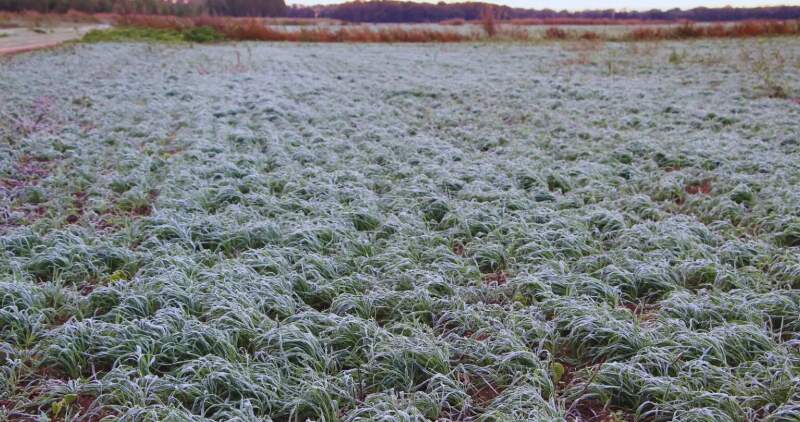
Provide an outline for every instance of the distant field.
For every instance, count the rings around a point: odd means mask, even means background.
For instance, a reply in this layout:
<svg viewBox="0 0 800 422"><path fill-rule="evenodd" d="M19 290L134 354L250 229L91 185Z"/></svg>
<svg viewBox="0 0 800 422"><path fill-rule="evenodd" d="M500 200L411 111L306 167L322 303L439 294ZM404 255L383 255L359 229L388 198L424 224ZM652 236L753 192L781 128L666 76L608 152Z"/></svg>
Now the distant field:
<svg viewBox="0 0 800 422"><path fill-rule="evenodd" d="M0 60L0 420L245 421L797 421L800 414L800 47L795 38L643 43L564 42L535 45L480 43L411 45L233 43L205 46L193 44L80 44Z"/></svg>

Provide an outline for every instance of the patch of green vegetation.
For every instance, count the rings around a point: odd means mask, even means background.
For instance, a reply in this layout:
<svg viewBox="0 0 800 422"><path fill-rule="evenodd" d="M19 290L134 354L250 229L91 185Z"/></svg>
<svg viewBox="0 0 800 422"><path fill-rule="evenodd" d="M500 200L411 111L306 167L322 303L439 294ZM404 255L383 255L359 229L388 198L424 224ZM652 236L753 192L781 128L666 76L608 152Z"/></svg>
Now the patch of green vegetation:
<svg viewBox="0 0 800 422"><path fill-rule="evenodd" d="M685 51L681 53L678 52L674 50L672 50L669 56L669 63L676 65L682 64L686 59L687 55Z"/></svg>
<svg viewBox="0 0 800 422"><path fill-rule="evenodd" d="M185 41L181 33L173 30L145 28L123 27L118 27L109 29L95 30L90 31L82 37L81 41L90 43L105 42L180 42Z"/></svg>
<svg viewBox="0 0 800 422"><path fill-rule="evenodd" d="M89 43L108 42L163 42L172 43L189 42L204 43L224 41L225 37L213 28L207 27L199 27L191 28L181 31L173 29L162 29L131 27L117 27L109 29L93 30L84 35L81 41Z"/></svg>

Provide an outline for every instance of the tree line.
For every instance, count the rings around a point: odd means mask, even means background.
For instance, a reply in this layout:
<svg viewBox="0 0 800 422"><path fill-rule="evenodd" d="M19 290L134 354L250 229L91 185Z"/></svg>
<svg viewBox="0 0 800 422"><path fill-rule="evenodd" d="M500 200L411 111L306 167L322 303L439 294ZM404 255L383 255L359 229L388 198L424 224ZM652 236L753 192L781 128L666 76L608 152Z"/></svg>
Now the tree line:
<svg viewBox="0 0 800 422"><path fill-rule="evenodd" d="M227 16L284 16L286 12L286 6L284 0L0 0L0 10L16 12L28 10L46 13L64 13L71 10L87 13L97 13L146 14L188 16L194 16L204 14Z"/></svg>
<svg viewBox="0 0 800 422"><path fill-rule="evenodd" d="M88 13L129 13L189 16L204 14L227 16L285 16L299 18L321 17L353 22L436 22L455 19L479 20L486 9L491 9L498 19L569 19L680 20L714 22L723 21L800 19L800 6L785 6L742 8L706 8L635 11L618 11L611 9L572 12L564 10L514 8L478 2L448 3L424 3L389 0L357 1L323 6L294 6L287 8L283 0L0 0L0 10L9 11L35 10L41 12L63 13L72 10Z"/></svg>
<svg viewBox="0 0 800 422"><path fill-rule="evenodd" d="M789 6L738 8L727 7L719 8L697 8L686 10L681 9L636 11L617 11L612 9L575 11L545 9L541 10L517 8L475 2L453 3L422 3L406 1L376 0L374 1L356 1L340 4L321 6L294 6L287 9L287 16L292 17L321 17L353 22L437 22L454 19L475 20L480 19L485 9L491 8L498 19L586 19L667 20L671 21L680 20L711 22L751 20L777 20L800 19L800 6Z"/></svg>

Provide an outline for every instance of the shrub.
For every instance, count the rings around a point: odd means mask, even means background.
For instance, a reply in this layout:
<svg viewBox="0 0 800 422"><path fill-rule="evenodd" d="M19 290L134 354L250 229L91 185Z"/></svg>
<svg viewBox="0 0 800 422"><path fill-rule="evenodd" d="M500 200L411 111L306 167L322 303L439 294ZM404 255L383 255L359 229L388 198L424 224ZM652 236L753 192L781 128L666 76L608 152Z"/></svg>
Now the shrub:
<svg viewBox="0 0 800 422"><path fill-rule="evenodd" d="M579 38L583 40L593 41L600 40L601 38L600 34L592 31L582 32Z"/></svg>
<svg viewBox="0 0 800 422"><path fill-rule="evenodd" d="M487 36L494 37L497 33L497 25L495 16L494 11L491 7L487 7L482 10L481 16L481 25Z"/></svg>
<svg viewBox="0 0 800 422"><path fill-rule="evenodd" d="M553 26L549 28L545 31L544 38L554 40L561 40L565 39L569 36L566 31L558 27Z"/></svg>

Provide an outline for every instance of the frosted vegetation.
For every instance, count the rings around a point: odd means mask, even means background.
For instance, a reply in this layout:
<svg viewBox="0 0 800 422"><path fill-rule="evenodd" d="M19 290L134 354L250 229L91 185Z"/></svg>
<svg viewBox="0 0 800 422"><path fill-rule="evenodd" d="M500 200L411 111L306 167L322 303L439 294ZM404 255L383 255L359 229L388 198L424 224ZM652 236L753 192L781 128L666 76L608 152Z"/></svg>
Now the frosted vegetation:
<svg viewBox="0 0 800 422"><path fill-rule="evenodd" d="M800 239L800 43L784 40L604 45L339 45L241 44L199 47L134 44L81 45L6 59L0 67L0 419L227 421L560 421L564 420L795 421L800 417Z"/></svg>

